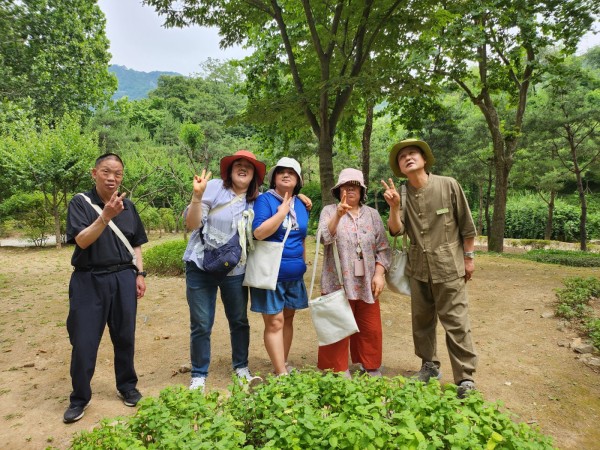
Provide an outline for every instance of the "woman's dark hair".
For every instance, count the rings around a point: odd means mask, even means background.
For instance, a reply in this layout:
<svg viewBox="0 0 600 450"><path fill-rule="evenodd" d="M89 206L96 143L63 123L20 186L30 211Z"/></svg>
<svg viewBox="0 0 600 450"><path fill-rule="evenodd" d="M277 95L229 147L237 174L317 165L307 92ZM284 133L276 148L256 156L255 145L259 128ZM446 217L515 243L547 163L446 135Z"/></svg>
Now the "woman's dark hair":
<svg viewBox="0 0 600 450"><path fill-rule="evenodd" d="M98 167L99 164L106 159L114 159L121 163L121 164L124 168L124 164L121 158L117 154L108 152L102 155L97 158L95 162L95 167Z"/></svg>
<svg viewBox="0 0 600 450"><path fill-rule="evenodd" d="M258 172L255 167L253 178L250 183L247 190L246 195L246 201L249 202L254 201L258 197L259 193L259 184L257 179L258 175ZM233 164L230 164L227 171L227 176L225 180L223 180L223 186L226 188L231 189L233 186L232 178L231 173L232 175Z"/></svg>
<svg viewBox="0 0 600 450"><path fill-rule="evenodd" d="M279 167L276 167L273 173L271 180L269 180L270 183L269 188L271 189L275 189L275 180L274 182L275 176L279 173L280 173L285 169L290 169L287 167L283 167L277 166ZM295 170L293 171L296 177L297 181L296 185L293 190L293 195L298 195L302 187L301 185L300 178L296 172Z"/></svg>
<svg viewBox="0 0 600 450"><path fill-rule="evenodd" d="M366 200L366 191L362 186L358 186L360 187L360 196L359 205L363 205ZM339 201L341 200L341 196L340 191L341 186L337 188L332 190L332 193L335 199Z"/></svg>

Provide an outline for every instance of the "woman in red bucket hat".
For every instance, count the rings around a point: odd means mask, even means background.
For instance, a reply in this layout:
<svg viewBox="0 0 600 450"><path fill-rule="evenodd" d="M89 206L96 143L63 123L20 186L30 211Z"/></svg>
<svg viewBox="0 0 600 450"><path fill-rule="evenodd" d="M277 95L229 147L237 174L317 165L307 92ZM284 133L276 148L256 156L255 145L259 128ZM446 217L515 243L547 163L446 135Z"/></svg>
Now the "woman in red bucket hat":
<svg viewBox="0 0 600 450"><path fill-rule="evenodd" d="M184 254L186 269L186 294L190 312L191 331L190 342L191 363L192 367L190 389L204 390L209 368L211 353L210 338L215 315L217 292L219 288L231 334L232 366L241 383L253 384L261 381L260 377L254 377L248 367L250 329L247 315L248 289L242 286L245 270L245 253L248 225L252 223L252 208L265 175L266 166L249 150L239 150L235 154L224 157L220 162L221 179L211 180L211 172L202 171L201 176L195 175L193 181L193 195L185 214L187 229L193 230ZM209 258L211 254L221 256L226 248L234 249L234 256L223 263L217 258L218 273Z"/></svg>

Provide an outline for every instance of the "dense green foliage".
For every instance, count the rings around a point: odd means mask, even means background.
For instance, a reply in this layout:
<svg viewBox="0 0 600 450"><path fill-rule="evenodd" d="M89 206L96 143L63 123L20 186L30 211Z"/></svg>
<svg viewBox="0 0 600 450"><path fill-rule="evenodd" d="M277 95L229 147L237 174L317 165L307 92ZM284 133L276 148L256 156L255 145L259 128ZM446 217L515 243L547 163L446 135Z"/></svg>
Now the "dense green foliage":
<svg viewBox="0 0 600 450"><path fill-rule="evenodd" d="M175 240L151 247L143 252L144 268L154 275L162 275L175 276L183 274L185 270L184 262L182 260L187 243L185 240Z"/></svg>
<svg viewBox="0 0 600 450"><path fill-rule="evenodd" d="M566 278L564 282L565 288L556 290L557 302L556 311L556 315L571 321L585 334L589 336L593 344L596 348L600 349L600 318L594 316L593 310L590 305L590 302L600 300L600 278L592 277L583 278L579 277Z"/></svg>
<svg viewBox="0 0 600 450"><path fill-rule="evenodd" d="M109 52L109 42L105 34L105 17L95 1L83 0L26 0L22 1L0 0L0 98L0 102L12 102L27 109L27 114L39 120L52 121L72 112L89 113L91 107L97 107L109 100L116 86L116 79L108 72Z"/></svg>
<svg viewBox="0 0 600 450"><path fill-rule="evenodd" d="M267 377L266 382L250 392L236 384L231 385L228 393L212 392L207 395L178 386L164 389L158 398L145 398L136 415L128 419L104 420L101 427L91 432L85 432L74 438L72 449L99 448L228 449L232 448L255 449L368 449L403 448L422 449L441 448L464 449L482 448L495 449L552 449L552 440L525 424L515 422L502 409L500 404L484 402L479 393L474 393L464 400L458 400L455 385L442 386L435 381L426 385L399 377L391 379L362 376L349 380L330 373L303 371L287 377Z"/></svg>

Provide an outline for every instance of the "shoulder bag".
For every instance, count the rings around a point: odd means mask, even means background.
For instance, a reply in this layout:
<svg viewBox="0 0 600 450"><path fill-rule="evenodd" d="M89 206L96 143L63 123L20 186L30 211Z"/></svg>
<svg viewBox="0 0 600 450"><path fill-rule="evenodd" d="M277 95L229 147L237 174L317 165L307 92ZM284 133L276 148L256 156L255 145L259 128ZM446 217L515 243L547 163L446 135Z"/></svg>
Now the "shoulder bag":
<svg viewBox="0 0 600 450"><path fill-rule="evenodd" d="M137 266L135 253L131 245L127 239L118 227L111 219L108 223L108 225L111 229L123 243L126 247L132 256L132 263ZM77 194L82 196L96 211L100 216L103 210L97 205L92 203L91 199L83 193Z"/></svg>
<svg viewBox="0 0 600 450"><path fill-rule="evenodd" d="M333 242L333 248L335 264L341 289L325 295L309 300L309 305L311 316L318 338L319 346L328 345L339 341L359 331L354 315L344 291L338 252L337 245ZM320 228L317 234L315 256L309 294L312 297L317 266L321 233Z"/></svg>
<svg viewBox="0 0 600 450"><path fill-rule="evenodd" d="M251 287L269 290L275 290L285 242L287 239L291 229L292 221L288 219L288 226L284 238L282 242L277 242L262 240L253 240L254 249L249 252L247 258L245 275L243 285Z"/></svg>
<svg viewBox="0 0 600 450"><path fill-rule="evenodd" d="M392 252L392 258L390 267L385 277L387 285L392 292L409 296L411 295L410 284L409 278L405 274L405 269L408 257L407 252L407 242L406 226L402 238L402 244L401 249L397 248L397 240L398 236L394 237ZM406 185L401 185L402 211L402 218L404 223L406 207Z"/></svg>
<svg viewBox="0 0 600 450"><path fill-rule="evenodd" d="M230 239L230 240L221 246L214 248L205 248L203 259L203 270L218 277L224 277L239 264L242 254L242 248L239 231L239 226L238 229ZM245 194L242 194L235 197L227 203L217 206L209 211L208 216L220 210L241 200ZM201 232L201 239L204 240L202 234Z"/></svg>

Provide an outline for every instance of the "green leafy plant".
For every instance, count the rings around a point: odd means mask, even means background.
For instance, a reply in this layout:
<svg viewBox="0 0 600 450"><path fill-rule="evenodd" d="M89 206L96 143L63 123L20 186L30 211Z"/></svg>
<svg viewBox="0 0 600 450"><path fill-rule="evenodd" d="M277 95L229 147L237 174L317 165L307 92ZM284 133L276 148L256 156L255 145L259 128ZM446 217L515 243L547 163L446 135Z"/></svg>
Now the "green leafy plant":
<svg viewBox="0 0 600 450"><path fill-rule="evenodd" d="M187 243L185 240L172 240L150 248L144 252L143 256L145 269L155 275L162 275L177 276L183 274L185 269L182 259Z"/></svg>
<svg viewBox="0 0 600 450"><path fill-rule="evenodd" d="M556 295L558 300L556 308L556 315L566 319L574 323L576 327L580 329L582 333L588 336L596 348L600 348L600 318L593 317L593 309L588 305L592 300L600 298L600 279L595 277L588 277L586 278L576 277L564 279L565 288L556 290Z"/></svg>
<svg viewBox="0 0 600 450"><path fill-rule="evenodd" d="M425 384L401 377L379 378L358 375L351 381L328 372L324 374L311 370L304 370L287 377L269 377L252 392L234 382L227 393L214 391L205 395L198 391L190 391L182 386L169 387L161 392L158 398L144 398L135 417L103 421L100 427L91 432L83 432L74 438L72 449L95 448L231 449L320 449L444 448L463 449L481 448L530 449L552 449L552 440L527 424L514 422L499 403L487 403L477 391L463 400L457 399L455 385L441 386L437 381Z"/></svg>

